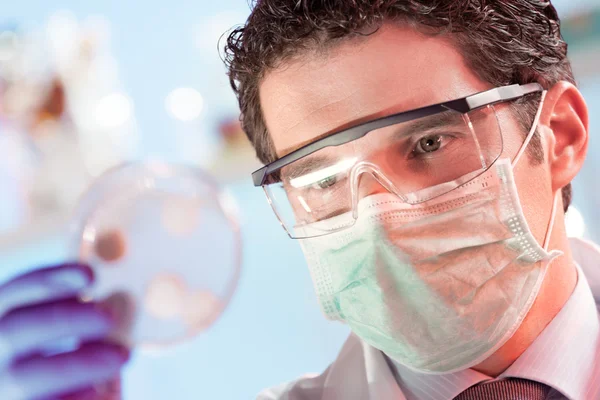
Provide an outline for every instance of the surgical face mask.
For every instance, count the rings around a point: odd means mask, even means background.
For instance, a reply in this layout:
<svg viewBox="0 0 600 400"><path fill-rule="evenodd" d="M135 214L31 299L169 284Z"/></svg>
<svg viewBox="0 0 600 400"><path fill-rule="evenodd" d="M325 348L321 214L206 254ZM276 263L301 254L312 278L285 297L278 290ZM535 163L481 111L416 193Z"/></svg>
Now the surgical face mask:
<svg viewBox="0 0 600 400"><path fill-rule="evenodd" d="M537 296L549 263L561 253L548 251L538 244L528 227L520 205L510 159L500 159L484 173L456 189L434 200L414 206L409 205L391 193L373 195L362 199L358 205L358 219L352 228L325 236L301 241L322 310L329 319L344 321L356 335L397 362L415 371L429 373L448 373L474 366L487 358L505 343L517 330ZM539 110L535 123L515 161L519 159L534 131L539 117ZM336 225L338 216L318 223ZM551 223L545 240L550 238ZM324 228L307 226L301 229Z"/></svg>

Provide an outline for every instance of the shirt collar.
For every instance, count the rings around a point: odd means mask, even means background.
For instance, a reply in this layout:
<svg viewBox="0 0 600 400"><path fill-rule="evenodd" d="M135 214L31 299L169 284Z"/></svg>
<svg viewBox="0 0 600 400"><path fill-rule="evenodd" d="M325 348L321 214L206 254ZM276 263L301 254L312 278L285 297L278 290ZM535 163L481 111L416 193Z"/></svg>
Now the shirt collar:
<svg viewBox="0 0 600 400"><path fill-rule="evenodd" d="M600 325L596 305L586 275L590 267L594 268L598 276L600 257L600 250L592 244L572 238L571 243L578 273L578 281L572 294L561 310L527 350L502 374L497 379L512 377L524 378L547 384L571 399L583 399L600 398ZM425 374L414 372L394 362L398 381L408 400L425 400L452 399L471 386L494 378L470 369L450 374L440 375ZM600 282L592 282L592 287L599 286ZM586 269L586 274L581 271Z"/></svg>
<svg viewBox="0 0 600 400"><path fill-rule="evenodd" d="M597 392L594 396L587 393L595 381L593 374L598 375L595 366L598 359L599 334L600 330L596 305L586 278L578 266L578 280L575 290L561 311L531 345L499 378L514 377L524 378L547 384L571 399L586 399L597 398Z"/></svg>

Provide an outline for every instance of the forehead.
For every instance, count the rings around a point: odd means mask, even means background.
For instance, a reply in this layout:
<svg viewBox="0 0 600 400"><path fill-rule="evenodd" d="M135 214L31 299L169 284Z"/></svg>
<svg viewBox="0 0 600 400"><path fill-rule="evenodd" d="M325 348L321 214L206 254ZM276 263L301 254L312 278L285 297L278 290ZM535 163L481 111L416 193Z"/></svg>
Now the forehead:
<svg viewBox="0 0 600 400"><path fill-rule="evenodd" d="M407 27L385 25L381 30L365 39L347 41L323 54L309 53L290 61L267 73L260 85L260 98L263 115L277 152L281 156L328 133L381 116L465 96L480 91L488 89L489 85L480 80L466 65L463 58L451 42L445 38L425 36Z"/></svg>

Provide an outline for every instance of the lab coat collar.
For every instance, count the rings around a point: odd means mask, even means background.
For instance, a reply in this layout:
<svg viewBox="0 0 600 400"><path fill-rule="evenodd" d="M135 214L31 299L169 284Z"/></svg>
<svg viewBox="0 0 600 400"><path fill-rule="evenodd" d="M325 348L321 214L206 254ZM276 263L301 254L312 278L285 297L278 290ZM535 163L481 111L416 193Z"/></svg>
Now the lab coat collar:
<svg viewBox="0 0 600 400"><path fill-rule="evenodd" d="M352 333L345 343L335 361L324 374L323 391L321 399L328 400L366 399L393 400L406 400L394 377L383 353L360 340L357 336Z"/></svg>

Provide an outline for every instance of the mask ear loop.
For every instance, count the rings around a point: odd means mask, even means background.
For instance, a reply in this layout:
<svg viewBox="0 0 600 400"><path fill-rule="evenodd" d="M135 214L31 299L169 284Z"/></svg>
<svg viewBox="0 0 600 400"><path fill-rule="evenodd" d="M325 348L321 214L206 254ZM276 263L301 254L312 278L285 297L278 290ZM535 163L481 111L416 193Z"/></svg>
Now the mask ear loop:
<svg viewBox="0 0 600 400"><path fill-rule="evenodd" d="M514 167L518 162L528 146L533 136L537 129L541 115L542 110L547 91L543 91L541 97L540 103L533 122L532 127L530 131L524 141L521 147L512 162L512 167Z"/></svg>
<svg viewBox="0 0 600 400"><path fill-rule="evenodd" d="M518 152L512 162L512 167L514 168L527 148L531 140L537 129L541 115L542 110L547 91L543 91L541 97L540 104L536 113L531 129ZM553 230L558 203L559 195L560 191L557 191L554 197L553 202L551 213L543 245L544 250L548 251L548 247L550 242L551 234Z"/></svg>
<svg viewBox="0 0 600 400"><path fill-rule="evenodd" d="M554 197L552 209L550 218L546 233L546 234L543 245L544 250L548 251L549 243L550 245L550 240L554 225L558 204L559 194L561 194L561 190L558 190L555 195Z"/></svg>

